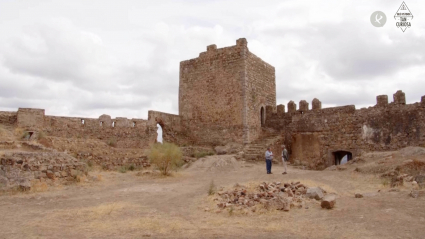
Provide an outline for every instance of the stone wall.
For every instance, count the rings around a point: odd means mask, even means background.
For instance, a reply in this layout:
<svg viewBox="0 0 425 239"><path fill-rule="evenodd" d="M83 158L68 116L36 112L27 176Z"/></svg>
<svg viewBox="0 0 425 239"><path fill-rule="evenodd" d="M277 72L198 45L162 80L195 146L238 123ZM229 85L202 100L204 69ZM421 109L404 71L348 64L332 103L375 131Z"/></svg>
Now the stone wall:
<svg viewBox="0 0 425 239"><path fill-rule="evenodd" d="M26 130L37 130L44 127L43 126L44 122L45 110L43 109L23 108L19 108L17 114L17 126Z"/></svg>
<svg viewBox="0 0 425 239"><path fill-rule="evenodd" d="M0 124L15 126L27 131L32 131L43 132L50 136L70 138L98 139L117 147L124 148L145 148L156 141L157 134L157 129L156 124L150 125L148 120L138 119L130 119L119 117L113 119L108 115L101 115L98 119L79 117L69 117L45 116L44 109L19 108L17 112L0 112Z"/></svg>
<svg viewBox="0 0 425 239"><path fill-rule="evenodd" d="M246 105L246 118L248 129L248 134L245 142L252 142L260 136L261 132L261 106L266 110L265 114L270 113L271 112L267 112L266 106L272 106L276 105L276 96L275 73L275 68L248 51L247 58L247 80L246 89L247 93L245 97Z"/></svg>
<svg viewBox="0 0 425 239"><path fill-rule="evenodd" d="M236 41L236 45L219 49L214 45L207 46L207 52L201 52L198 58L180 62L179 114L182 118L182 123L192 135L195 144L216 144L221 141L244 143L252 142L259 137L261 130L261 106L265 109L265 105L276 105L275 68L248 51L246 39L242 38Z"/></svg>
<svg viewBox="0 0 425 239"><path fill-rule="evenodd" d="M148 120L120 118L113 119L108 115L101 115L98 119L86 118L66 117L46 116L44 120L44 125L42 130L50 136L53 136L67 138L73 137L74 138L97 139L101 140L113 146L121 148L144 148L155 142L157 133L155 124L152 126L148 125Z"/></svg>
<svg viewBox="0 0 425 239"><path fill-rule="evenodd" d="M30 188L34 180L50 180L63 179L73 181L76 176L86 174L87 172L87 165L84 163L64 153L52 152L10 152L0 157L0 184L3 189L8 189L16 187L20 187L26 190Z"/></svg>
<svg viewBox="0 0 425 239"><path fill-rule="evenodd" d="M405 95L400 91L394 95L394 102L385 105L385 97L377 96L377 106L356 110L354 105L311 110L306 109L280 114L275 113L267 119L266 125L280 131L284 135L285 143L290 146L291 160L303 162L311 168L322 169L335 163L333 153L340 151L350 151L354 157L365 151L379 151L394 150L409 146L425 146L425 103L405 104Z"/></svg>
<svg viewBox="0 0 425 239"><path fill-rule="evenodd" d="M17 112L8 112L0 111L0 124L5 125L12 126L10 125L15 125L17 121Z"/></svg>
<svg viewBox="0 0 425 239"><path fill-rule="evenodd" d="M241 75L244 64L244 59L241 54L242 49L246 46L240 45L218 49L215 45L207 46L207 51L200 53L198 58L180 62L180 69L179 100L179 115L186 119L193 119L200 122L217 125L229 126L242 124L242 109L243 105L241 81Z"/></svg>

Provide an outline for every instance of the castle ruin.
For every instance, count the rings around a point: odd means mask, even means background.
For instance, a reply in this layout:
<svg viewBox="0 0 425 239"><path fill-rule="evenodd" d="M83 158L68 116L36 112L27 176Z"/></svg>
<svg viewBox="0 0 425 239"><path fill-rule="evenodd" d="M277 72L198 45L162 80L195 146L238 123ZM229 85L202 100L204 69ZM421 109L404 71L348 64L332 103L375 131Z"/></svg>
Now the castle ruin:
<svg viewBox="0 0 425 239"><path fill-rule="evenodd" d="M0 124L18 127L30 132L44 132L48 135L57 137L95 139L105 141L115 138L117 148L146 148L157 140L157 123L163 128L163 140L181 145L215 146L233 142L249 145L254 142L260 142L271 130L281 138L278 144L284 143L288 145L292 161L298 161L311 168L320 169L339 163L342 157L346 155L350 159L359 155L363 152L394 150L409 146L425 146L425 95L418 103L406 104L405 94L398 90L393 96L393 102L389 103L386 95L377 96L377 103L373 107L357 109L352 105L328 108L322 108L321 103L318 99L313 99L311 106L304 100L300 101L298 109L294 101L289 101L286 111L284 105L276 105L276 89L275 68L249 51L246 39L242 38L237 40L235 46L221 48L211 45L196 58L180 62L179 103L179 114L175 115L156 111L149 111L147 120L140 119L112 118L108 115L103 115L96 119L91 118L47 116L43 109L19 108L17 112L0 112Z"/></svg>

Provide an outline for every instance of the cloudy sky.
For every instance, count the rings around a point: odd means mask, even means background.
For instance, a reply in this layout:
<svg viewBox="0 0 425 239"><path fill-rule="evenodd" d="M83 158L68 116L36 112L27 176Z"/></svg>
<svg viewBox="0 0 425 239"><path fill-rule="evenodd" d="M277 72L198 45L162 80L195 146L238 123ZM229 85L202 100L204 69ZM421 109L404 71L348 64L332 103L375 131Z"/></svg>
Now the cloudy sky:
<svg viewBox="0 0 425 239"><path fill-rule="evenodd" d="M154 1L132 0L65 0L0 0L0 111L16 111L18 107L44 108L48 115L97 117L105 113L113 117L146 118L148 109L178 114L178 102L179 62L196 57L211 44L216 44L219 48L234 45L237 38L246 37L251 52L276 67L277 91L277 103L286 105L289 100L310 102L315 97L321 100L324 107L354 104L359 108L375 105L375 95L388 94L391 103L393 94L399 89L403 90L409 103L418 102L425 91L425 0L407 0L406 3L413 15L412 27L403 32L395 26L394 15L401 4L401 0L352 1L330 0L301 1L197 0L160 0ZM371 13L379 10L387 15L387 24L381 28L375 28L370 22Z"/></svg>

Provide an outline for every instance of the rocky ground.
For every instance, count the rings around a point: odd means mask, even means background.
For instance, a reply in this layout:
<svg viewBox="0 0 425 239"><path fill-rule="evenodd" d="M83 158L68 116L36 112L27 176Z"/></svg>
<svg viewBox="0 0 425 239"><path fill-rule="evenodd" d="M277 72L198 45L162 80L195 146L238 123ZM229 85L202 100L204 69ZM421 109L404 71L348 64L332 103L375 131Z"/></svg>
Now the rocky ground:
<svg viewBox="0 0 425 239"><path fill-rule="evenodd" d="M381 174L391 171L391 167L378 173L370 173L356 168L369 169L386 157L376 155L373 163L359 162L344 166L343 170L310 171L289 167L288 174L281 175L283 169L279 164L272 167L273 174L266 174L264 163L248 163L241 161L230 155L210 156L199 160L169 177L163 177L154 172L146 173L136 171L123 173L92 170L88 173L99 180L59 186L41 188L27 192L16 192L4 193L0 198L0 214L2 218L0 225L0 238L201 238L376 238L423 238L423 226L425 222L425 197L417 184L407 181L393 188ZM407 160L423 160L423 154L406 156L393 155L392 160L399 162ZM331 209L322 208L326 195L333 195L336 203ZM307 193L311 188L316 188L311 196ZM419 192L416 197L412 197L412 191Z"/></svg>

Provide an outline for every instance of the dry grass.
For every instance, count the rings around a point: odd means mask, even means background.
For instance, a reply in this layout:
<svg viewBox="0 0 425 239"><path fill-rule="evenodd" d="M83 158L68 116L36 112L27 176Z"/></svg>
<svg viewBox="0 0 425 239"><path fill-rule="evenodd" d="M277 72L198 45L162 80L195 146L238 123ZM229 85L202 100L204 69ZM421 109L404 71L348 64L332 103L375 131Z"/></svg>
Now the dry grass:
<svg viewBox="0 0 425 239"><path fill-rule="evenodd" d="M35 184L34 182L31 188L31 191L34 192L44 192L49 190L49 188L46 182L36 182Z"/></svg>

